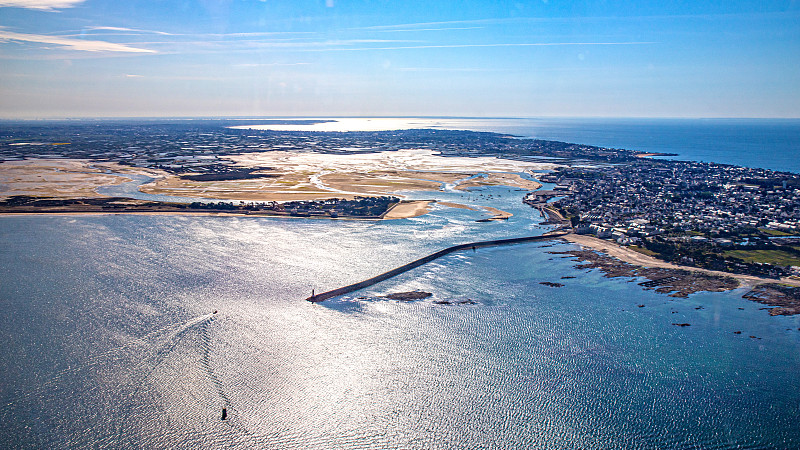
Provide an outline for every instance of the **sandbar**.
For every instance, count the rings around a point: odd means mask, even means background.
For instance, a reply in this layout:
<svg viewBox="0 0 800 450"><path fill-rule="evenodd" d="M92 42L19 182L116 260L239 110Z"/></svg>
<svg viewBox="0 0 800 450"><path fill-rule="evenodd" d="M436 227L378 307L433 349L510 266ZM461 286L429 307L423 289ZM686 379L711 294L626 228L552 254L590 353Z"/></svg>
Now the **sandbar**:
<svg viewBox="0 0 800 450"><path fill-rule="evenodd" d="M386 220L408 218L420 216L426 214L429 210L432 201L426 201L405 201L397 204L381 217Z"/></svg>
<svg viewBox="0 0 800 450"><path fill-rule="evenodd" d="M530 190L537 190L543 186L536 181L523 178L518 174L514 173L489 173L483 176L472 178L459 183L455 188L459 190L463 190L474 187L503 185Z"/></svg>
<svg viewBox="0 0 800 450"><path fill-rule="evenodd" d="M123 176L117 176L105 173L105 169L88 160L68 159L27 159L15 161L5 161L0 164L0 198L21 195L55 198L102 197L95 191L99 187L117 185L132 180Z"/></svg>
<svg viewBox="0 0 800 450"><path fill-rule="evenodd" d="M514 215L509 212L503 211L493 207L487 206L482 206L482 208L494 215L488 220L504 220L509 218Z"/></svg>
<svg viewBox="0 0 800 450"><path fill-rule="evenodd" d="M463 209L474 211L478 210L477 209L470 206L457 203L439 201L437 204L448 207Z"/></svg>

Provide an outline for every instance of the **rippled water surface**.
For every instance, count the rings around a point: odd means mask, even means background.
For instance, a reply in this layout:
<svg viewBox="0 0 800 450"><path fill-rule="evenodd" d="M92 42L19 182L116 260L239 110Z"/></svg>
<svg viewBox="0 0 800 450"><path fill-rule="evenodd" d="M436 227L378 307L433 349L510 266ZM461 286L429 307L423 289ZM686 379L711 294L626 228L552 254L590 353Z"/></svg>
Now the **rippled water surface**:
<svg viewBox="0 0 800 450"><path fill-rule="evenodd" d="M0 331L4 345L0 367L0 447L62 447L419 448L574 448L797 447L800 441L796 419L800 414L800 324L796 318L771 317L756 304L740 299L742 292L703 294L676 300L625 281L574 269L575 260L550 252L573 248L564 243L538 243L455 253L370 288L317 305L302 300L310 294L364 279L455 242L542 233L538 215L520 203L518 191L493 188L471 194L436 194L466 202L491 194L497 206L516 213L509 222L475 223L482 213L443 207L419 218L385 222L293 220L258 218L135 216L0 217ZM380 295L414 289L433 292L433 298L412 302L390 301ZM540 281L562 282L562 289L540 285ZM675 327L674 322L690 322L692 327ZM224 406L229 420L219 420Z"/></svg>

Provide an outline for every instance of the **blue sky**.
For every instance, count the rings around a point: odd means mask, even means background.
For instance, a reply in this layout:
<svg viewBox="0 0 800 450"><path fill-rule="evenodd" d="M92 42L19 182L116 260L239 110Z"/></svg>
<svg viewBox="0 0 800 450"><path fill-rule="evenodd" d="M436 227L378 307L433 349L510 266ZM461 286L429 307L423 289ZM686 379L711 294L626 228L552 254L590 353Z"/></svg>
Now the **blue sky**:
<svg viewBox="0 0 800 450"><path fill-rule="evenodd" d="M178 0L138 1L97 0L0 0L0 118L115 116L478 116L505 117L800 117L800 1L555 1L510 1Z"/></svg>

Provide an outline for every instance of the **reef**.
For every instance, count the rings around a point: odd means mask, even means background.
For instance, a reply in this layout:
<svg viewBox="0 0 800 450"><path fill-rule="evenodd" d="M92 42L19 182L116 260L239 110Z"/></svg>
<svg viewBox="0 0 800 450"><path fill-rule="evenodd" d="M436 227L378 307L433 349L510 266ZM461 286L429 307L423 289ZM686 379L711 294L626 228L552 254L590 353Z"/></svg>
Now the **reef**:
<svg viewBox="0 0 800 450"><path fill-rule="evenodd" d="M384 297L394 300L408 301L419 300L431 297L433 294L428 292L418 291L412 291L408 292L391 293Z"/></svg>
<svg viewBox="0 0 800 450"><path fill-rule="evenodd" d="M701 272L678 269L664 268L651 268L633 265L602 253L588 250L573 250L562 252L548 252L552 254L570 255L577 258L582 263L574 266L578 269L600 269L608 278L621 277L641 277L649 280L639 283L644 289L654 289L660 293L667 294L673 297L680 297L684 298L691 294L702 291L721 292L734 289L740 286L738 281L731 277L706 274Z"/></svg>
<svg viewBox="0 0 800 450"><path fill-rule="evenodd" d="M800 314L800 288L776 283L764 283L766 284L757 285L744 295L743 298L774 307L769 309L769 314L774 316L779 315L789 315Z"/></svg>

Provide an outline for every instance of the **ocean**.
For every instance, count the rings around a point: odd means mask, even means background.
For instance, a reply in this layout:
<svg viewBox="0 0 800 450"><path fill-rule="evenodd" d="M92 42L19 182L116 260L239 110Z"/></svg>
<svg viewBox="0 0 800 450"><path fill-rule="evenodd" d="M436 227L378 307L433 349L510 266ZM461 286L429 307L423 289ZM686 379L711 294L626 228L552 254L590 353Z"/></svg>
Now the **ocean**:
<svg viewBox="0 0 800 450"><path fill-rule="evenodd" d="M800 392L800 318L768 316L762 305L742 299L743 289L724 293L699 293L681 300L647 290L626 278L605 278L601 272L575 269L575 259L554 253L575 247L555 242L514 245L452 254L369 288L319 304L302 301L311 294L361 280L447 246L463 242L544 233L538 213L522 204L520 190L489 186L472 192L413 193L412 197L490 204L515 215L505 222L477 223L480 212L440 207L418 218L379 222L220 217L118 216L0 217L0 331L4 343L0 366L0 447L5 448L508 448L795 448L800 446ZM490 127L498 132L647 151L674 152L678 157L798 171L798 121L760 121L736 131L735 121L638 122L525 119L525 123L472 120L472 129ZM384 294L417 289L434 293L433 299L410 302L386 300ZM752 149L767 142L778 146L755 154ZM561 289L539 283L559 282Z"/></svg>
<svg viewBox="0 0 800 450"><path fill-rule="evenodd" d="M517 119L496 130L527 137L649 152L678 154L674 159L720 163L800 173L800 119L777 120L773 119L599 119Z"/></svg>

